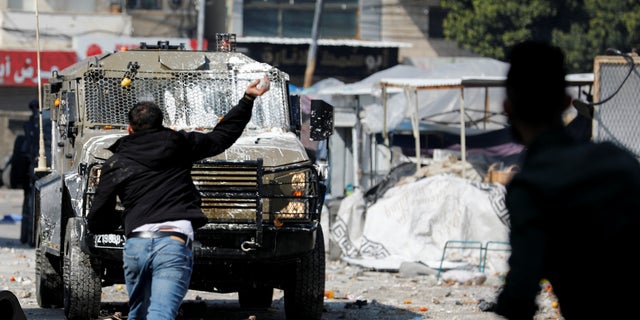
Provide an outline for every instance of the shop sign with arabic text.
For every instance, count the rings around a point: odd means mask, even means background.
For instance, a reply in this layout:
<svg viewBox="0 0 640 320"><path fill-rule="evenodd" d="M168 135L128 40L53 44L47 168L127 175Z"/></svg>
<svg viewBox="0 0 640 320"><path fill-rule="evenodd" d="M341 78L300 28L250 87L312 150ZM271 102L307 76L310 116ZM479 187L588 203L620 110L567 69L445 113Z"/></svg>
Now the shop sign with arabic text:
<svg viewBox="0 0 640 320"><path fill-rule="evenodd" d="M37 53L33 51L7 50L0 50L0 86L13 86L36 87L38 80ZM72 51L44 51L40 53L40 70L41 80L44 84L48 80L52 72L61 70L77 62L77 54Z"/></svg>

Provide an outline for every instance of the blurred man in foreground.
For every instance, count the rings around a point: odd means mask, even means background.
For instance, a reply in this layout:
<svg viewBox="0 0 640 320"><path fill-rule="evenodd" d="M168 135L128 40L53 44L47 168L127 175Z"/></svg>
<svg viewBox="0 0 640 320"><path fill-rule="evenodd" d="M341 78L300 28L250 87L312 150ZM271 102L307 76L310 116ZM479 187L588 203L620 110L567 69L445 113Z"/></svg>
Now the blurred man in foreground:
<svg viewBox="0 0 640 320"><path fill-rule="evenodd" d="M639 297L640 278L635 275L637 267L631 262L640 244L640 168L637 158L625 149L608 142L598 143L576 140L567 132L562 117L572 101L566 92L564 56L560 49L543 43L523 42L514 47L510 55L510 68L507 78L507 98L504 103L504 109L508 116L515 136L527 147L521 169L507 186L506 205L509 212L512 253L509 260L510 270L493 311L509 319L532 319L537 311L536 298L541 288L540 281L548 278L558 299L561 314L566 319L623 319L637 313L636 306Z"/></svg>

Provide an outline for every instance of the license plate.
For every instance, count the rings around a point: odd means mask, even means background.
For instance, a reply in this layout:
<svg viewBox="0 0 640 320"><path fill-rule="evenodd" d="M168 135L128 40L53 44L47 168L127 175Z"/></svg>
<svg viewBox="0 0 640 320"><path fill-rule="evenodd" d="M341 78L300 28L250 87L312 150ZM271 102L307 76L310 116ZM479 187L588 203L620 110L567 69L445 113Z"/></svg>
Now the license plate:
<svg viewBox="0 0 640 320"><path fill-rule="evenodd" d="M99 248L118 248L120 249L124 247L125 241L126 239L124 235L112 234L99 234L94 236L94 247Z"/></svg>

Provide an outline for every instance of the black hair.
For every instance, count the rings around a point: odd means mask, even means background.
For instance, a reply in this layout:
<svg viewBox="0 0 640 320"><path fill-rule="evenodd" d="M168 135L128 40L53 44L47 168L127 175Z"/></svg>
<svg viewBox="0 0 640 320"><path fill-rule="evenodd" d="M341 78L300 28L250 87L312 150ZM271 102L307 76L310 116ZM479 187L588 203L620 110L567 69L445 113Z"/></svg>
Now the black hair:
<svg viewBox="0 0 640 320"><path fill-rule="evenodd" d="M507 96L511 103L514 115L524 121L536 124L547 123L559 120L563 112L566 95L566 77L565 57L561 49L544 42L538 42L529 40L515 45L508 56L510 65L506 82Z"/></svg>
<svg viewBox="0 0 640 320"><path fill-rule="evenodd" d="M134 131L138 131L150 129L155 129L162 128L163 124L163 115L162 111L154 102L148 101L143 101L135 104L133 108L129 110L128 116L129 124Z"/></svg>

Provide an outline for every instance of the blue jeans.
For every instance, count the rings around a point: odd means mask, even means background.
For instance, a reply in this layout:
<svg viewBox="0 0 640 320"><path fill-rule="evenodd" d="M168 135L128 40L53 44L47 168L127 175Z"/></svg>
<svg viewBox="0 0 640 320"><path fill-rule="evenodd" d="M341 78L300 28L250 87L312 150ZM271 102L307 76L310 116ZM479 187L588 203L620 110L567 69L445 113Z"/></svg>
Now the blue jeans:
<svg viewBox="0 0 640 320"><path fill-rule="evenodd" d="M126 240L123 254L124 272L129 299L129 320L157 320L162 319L175 320L183 299L188 291L193 265L193 258L192 251L181 241L168 237L151 239L147 238L130 238Z"/></svg>

